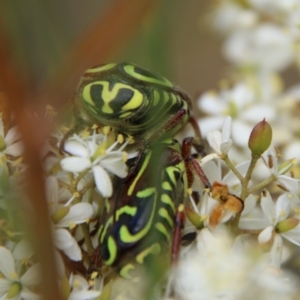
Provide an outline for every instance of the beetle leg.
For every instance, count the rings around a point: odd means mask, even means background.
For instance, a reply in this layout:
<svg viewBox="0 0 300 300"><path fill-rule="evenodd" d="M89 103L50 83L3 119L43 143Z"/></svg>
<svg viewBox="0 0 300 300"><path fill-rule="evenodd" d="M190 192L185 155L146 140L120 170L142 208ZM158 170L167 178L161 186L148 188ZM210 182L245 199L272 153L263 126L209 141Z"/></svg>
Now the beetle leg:
<svg viewBox="0 0 300 300"><path fill-rule="evenodd" d="M188 184L189 188L192 184L194 179L194 175L197 175L203 183L205 187L210 189L211 185L203 170L191 153L191 148L193 147L197 150L202 150L203 148L199 139L191 137L184 139L182 145L182 155L184 159L187 174L188 182Z"/></svg>

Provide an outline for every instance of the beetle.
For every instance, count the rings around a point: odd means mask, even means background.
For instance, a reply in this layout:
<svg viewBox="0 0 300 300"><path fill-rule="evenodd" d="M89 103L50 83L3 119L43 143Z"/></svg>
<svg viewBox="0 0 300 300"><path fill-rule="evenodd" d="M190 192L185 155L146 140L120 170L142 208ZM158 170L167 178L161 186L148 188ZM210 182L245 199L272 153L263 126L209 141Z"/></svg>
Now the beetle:
<svg viewBox="0 0 300 300"><path fill-rule="evenodd" d="M113 180L113 196L105 200L105 206L100 218L99 237L100 253L104 264L110 266L125 278L130 278L136 266L143 266L146 261L164 252L170 253L173 261L177 261L180 242L180 233L184 220L184 204L188 196L188 188L192 185L194 173L198 175L207 187L211 185L190 150L193 146L197 152L202 152L202 147L200 139L200 131L197 124L191 116L191 101L187 94L163 77L154 74L133 64L124 62L119 64L113 63L97 66L86 71L81 78L76 94L73 100L73 108L76 119L76 125L70 132L76 131L83 126L90 126L94 124L101 126L110 126L117 132L133 137L139 153L137 157L128 162L129 174L124 180L116 176ZM197 138L185 138L182 145L172 137L189 122L193 125Z"/></svg>
<svg viewBox="0 0 300 300"><path fill-rule="evenodd" d="M74 132L85 126L91 126L95 124L99 126L110 126L118 133L132 136L139 147L141 149L154 142L173 136L189 121L199 137L201 135L197 124L190 114L191 106L191 100L186 93L166 79L161 76L155 75L148 71L130 63L123 62L118 64L112 63L96 66L85 71L80 80L77 91L72 100L76 124L65 136L61 142L60 147L62 152L65 139Z"/></svg>

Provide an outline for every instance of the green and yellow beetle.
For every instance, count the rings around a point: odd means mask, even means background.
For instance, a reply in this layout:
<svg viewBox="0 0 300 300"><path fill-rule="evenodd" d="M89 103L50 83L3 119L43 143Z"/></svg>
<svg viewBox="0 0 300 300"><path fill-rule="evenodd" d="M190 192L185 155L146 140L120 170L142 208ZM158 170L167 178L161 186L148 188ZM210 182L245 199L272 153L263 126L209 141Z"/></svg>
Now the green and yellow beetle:
<svg viewBox="0 0 300 300"><path fill-rule="evenodd" d="M153 264L153 259L159 255L165 255L165 262L171 262L171 251L176 220L177 211L183 212L183 202L187 198L188 184L184 161L180 154L180 144L175 140L169 140L169 143L157 144L151 147L139 161L134 176L130 176L124 180L116 177L114 181L114 195L106 201L106 206L100 222L101 226L99 231L100 253L105 264L115 268L122 277L132 278L137 275L136 269L148 262L148 266ZM178 224L180 228L183 224Z"/></svg>
<svg viewBox="0 0 300 300"><path fill-rule="evenodd" d="M74 98L74 113L77 119L77 126L98 124L96 125L111 126L116 132L133 136L138 144L149 144L157 140L162 140L167 137L171 137L189 121L190 117L191 100L184 92L163 77L155 75L135 65L127 63L111 63L89 69L84 73L79 84L77 92Z"/></svg>
<svg viewBox="0 0 300 300"><path fill-rule="evenodd" d="M177 257L180 241L180 230L183 224L183 217L184 203L187 197L189 187L193 180L193 173L197 173L208 187L210 185L198 164L191 154L191 146L195 147L198 152L202 149L198 139L185 139L182 146L173 137L190 119L191 100L186 94L165 78L153 74L135 65L128 63L112 63L88 69L82 76L74 101L74 112L78 121L74 130L83 125L111 126L117 133L133 136L139 151L139 156L128 162L129 174L126 179L114 178L114 191L112 197L107 200L100 220L99 237L101 257L105 264L112 267L123 277L131 278L136 265L141 266L150 258L160 253L166 252L173 255L173 261ZM191 122L198 135L200 130Z"/></svg>

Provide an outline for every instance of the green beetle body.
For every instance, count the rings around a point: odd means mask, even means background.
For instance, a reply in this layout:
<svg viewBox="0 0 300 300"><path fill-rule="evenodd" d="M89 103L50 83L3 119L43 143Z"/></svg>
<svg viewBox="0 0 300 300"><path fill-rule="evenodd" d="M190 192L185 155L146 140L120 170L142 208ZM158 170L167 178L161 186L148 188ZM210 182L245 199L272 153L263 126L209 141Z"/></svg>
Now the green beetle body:
<svg viewBox="0 0 300 300"><path fill-rule="evenodd" d="M104 263L114 269L122 276L126 278L131 278L137 266L143 266L146 261L153 261L153 257L163 253L173 254L171 247L174 239L177 243L175 248L179 248L178 243L182 222L176 219L183 210L183 203L187 197L188 185L188 178L184 159L181 154L181 145L173 137L190 119L191 100L184 92L163 77L155 75L144 69L126 62L118 64L112 63L95 67L87 70L81 78L74 101L74 111L78 121L77 126L88 125L110 126L118 133L133 136L139 151L139 156L128 163L129 173L127 178L123 179L115 177L113 181L113 196L106 200L100 219L99 241L101 257Z"/></svg>
<svg viewBox="0 0 300 300"><path fill-rule="evenodd" d="M188 96L182 91L165 78L153 74L135 65L128 63L122 63L118 64L112 63L89 69L84 73L79 84L77 93L74 100L75 114L80 120L87 124L91 125L95 124L103 126L110 126L118 132L135 137L137 141L147 142L150 138L162 140L172 136L189 121L191 102ZM182 116L171 125L167 125L180 110Z"/></svg>
<svg viewBox="0 0 300 300"><path fill-rule="evenodd" d="M187 196L187 178L184 163L180 153L180 144L175 140L174 140L150 148L139 162L137 169L137 173L126 180L118 178L114 178L114 193L112 197L107 199L105 208L101 218L99 234L100 250L101 256L105 264L115 268L120 275L126 278L132 278L136 268L142 266L146 261L151 264L157 255L165 255L170 258L173 236L172 236L175 226L175 218L178 206L183 203ZM172 261L167 259L166 263Z"/></svg>

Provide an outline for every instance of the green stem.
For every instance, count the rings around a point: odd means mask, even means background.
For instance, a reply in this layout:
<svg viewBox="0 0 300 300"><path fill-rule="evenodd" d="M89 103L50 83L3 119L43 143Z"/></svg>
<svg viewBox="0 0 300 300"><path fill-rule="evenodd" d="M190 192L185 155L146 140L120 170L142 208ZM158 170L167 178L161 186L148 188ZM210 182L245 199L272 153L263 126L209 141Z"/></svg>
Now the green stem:
<svg viewBox="0 0 300 300"><path fill-rule="evenodd" d="M243 177L238 171L233 164L229 158L227 154L222 157L222 158L227 165L230 169L237 177L241 182L242 182L244 178Z"/></svg>
<svg viewBox="0 0 300 300"><path fill-rule="evenodd" d="M245 200L249 194L248 190L247 189L252 174L254 169L257 162L260 157L260 155L252 155L252 158L249 167L245 176L241 182L242 188L240 199L241 198L244 202Z"/></svg>
<svg viewBox="0 0 300 300"><path fill-rule="evenodd" d="M250 194L258 190L263 188L272 182L276 180L276 178L273 174L272 176L265 180L255 186L254 186L247 191L248 193L249 194Z"/></svg>

